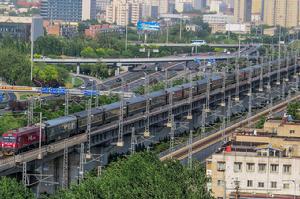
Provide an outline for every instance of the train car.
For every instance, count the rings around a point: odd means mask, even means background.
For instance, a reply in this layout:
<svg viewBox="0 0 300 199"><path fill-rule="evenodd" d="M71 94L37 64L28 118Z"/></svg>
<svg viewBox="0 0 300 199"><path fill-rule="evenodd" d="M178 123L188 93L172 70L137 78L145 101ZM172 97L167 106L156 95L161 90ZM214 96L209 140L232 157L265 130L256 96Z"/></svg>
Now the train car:
<svg viewBox="0 0 300 199"><path fill-rule="evenodd" d="M70 137L76 134L77 134L77 120L76 116L70 115L71 116L66 116L50 120L44 122L45 126L45 138L47 143L51 143L57 141Z"/></svg>
<svg viewBox="0 0 300 199"><path fill-rule="evenodd" d="M86 111L82 111L80 112L72 114L77 117L77 129L78 133L82 133L86 131L87 127L87 122L88 112ZM103 114L104 114L103 110L100 108L94 108L92 109L91 110L91 125L92 127L100 125L102 125L104 120Z"/></svg>
<svg viewBox="0 0 300 199"><path fill-rule="evenodd" d="M105 115L104 116L105 120L104 118L104 124L110 123L114 121L117 121L119 119L120 107L120 102L117 102L103 106L103 110ZM124 108L126 105L126 101L124 104ZM127 112L124 112L124 116L126 113Z"/></svg>
<svg viewBox="0 0 300 199"><path fill-rule="evenodd" d="M7 132L2 135L2 141L1 145L2 149L4 155L11 155L16 154L22 151L25 151L31 148L38 146L40 139L40 128L41 127L33 125L35 126L24 127L19 129L13 130ZM42 142L44 142L44 136L42 136Z"/></svg>

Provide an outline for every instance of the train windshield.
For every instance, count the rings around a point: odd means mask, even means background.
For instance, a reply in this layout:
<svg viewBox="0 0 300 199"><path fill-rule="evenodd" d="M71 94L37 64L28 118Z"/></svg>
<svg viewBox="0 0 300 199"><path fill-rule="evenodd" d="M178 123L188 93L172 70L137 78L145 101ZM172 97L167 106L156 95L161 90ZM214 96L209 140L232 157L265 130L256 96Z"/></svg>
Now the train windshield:
<svg viewBox="0 0 300 199"><path fill-rule="evenodd" d="M16 138L12 136L7 136L3 137L3 138L2 142L11 143L12 143L16 142Z"/></svg>

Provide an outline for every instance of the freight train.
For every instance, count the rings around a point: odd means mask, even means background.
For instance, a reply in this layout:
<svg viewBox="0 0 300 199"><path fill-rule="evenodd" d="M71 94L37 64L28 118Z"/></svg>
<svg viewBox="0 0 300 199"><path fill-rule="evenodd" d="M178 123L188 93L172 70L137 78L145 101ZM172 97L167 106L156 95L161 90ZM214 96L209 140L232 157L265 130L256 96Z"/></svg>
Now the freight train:
<svg viewBox="0 0 300 199"><path fill-rule="evenodd" d="M87 119L88 115L87 111L80 112L43 122L41 129L38 125L35 125L18 129L4 133L2 137L2 144L1 144L3 153L8 155L15 154L37 147L40 139L43 145L55 142L79 134L84 133L87 127ZM182 85L159 91L153 92L149 94L150 100L150 110L168 105L169 101L169 95L172 94L172 99L174 103L189 98L189 89L191 84L187 83ZM91 126L92 128L101 126L109 123L118 122L120 110L120 102L116 102L114 103L97 108L93 108L91 111L92 116L91 121ZM146 96L138 96L127 100L124 104L124 119L135 115L143 116L146 110ZM247 81L251 70L253 78L261 76L261 67L257 65L249 67L240 70L239 80L240 82ZM206 92L208 79L206 78L193 82L193 96L198 96ZM223 77L219 75L213 75L211 78L211 90L222 88L223 81ZM278 68L276 62L271 63L271 67L263 67L263 75L270 71L275 72ZM235 74L228 74L226 82L227 85L234 84L236 80ZM281 67L282 68L286 67L286 62L282 60Z"/></svg>

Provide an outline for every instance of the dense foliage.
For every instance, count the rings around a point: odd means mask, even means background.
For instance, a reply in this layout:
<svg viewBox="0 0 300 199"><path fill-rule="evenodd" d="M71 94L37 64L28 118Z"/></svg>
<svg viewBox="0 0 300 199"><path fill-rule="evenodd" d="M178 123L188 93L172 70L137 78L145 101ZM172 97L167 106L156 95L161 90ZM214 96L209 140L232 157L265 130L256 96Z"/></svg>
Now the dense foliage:
<svg viewBox="0 0 300 199"><path fill-rule="evenodd" d="M0 117L0 135L1 135L9 130L18 128L26 125L26 120L25 115L12 115L8 113Z"/></svg>
<svg viewBox="0 0 300 199"><path fill-rule="evenodd" d="M300 116L299 112L300 108L300 102L293 102L289 104L287 108L287 113L293 117L293 119L295 119L300 120Z"/></svg>
<svg viewBox="0 0 300 199"><path fill-rule="evenodd" d="M110 164L108 167L100 177L89 177L79 185L72 185L69 190L63 190L51 198L55 199L59 199L63 198L68 199L79 199L101 198L105 199L126 198L131 199L138 198L142 199L155 198L198 198L207 199L212 198L206 187L207 178L205 176L204 168L199 163L195 163L191 171L177 161L167 161L161 162L154 154L148 153L139 153L125 158L124 158Z"/></svg>
<svg viewBox="0 0 300 199"><path fill-rule="evenodd" d="M13 178L1 177L0 180L0 197L3 199L34 199L34 195L33 194L30 190L26 188L21 184L19 183L14 179Z"/></svg>
<svg viewBox="0 0 300 199"><path fill-rule="evenodd" d="M15 85L26 85L30 84L30 65L29 58L25 55L21 53L17 49L13 48L1 48L0 53L0 70L1 78L3 78L8 84Z"/></svg>

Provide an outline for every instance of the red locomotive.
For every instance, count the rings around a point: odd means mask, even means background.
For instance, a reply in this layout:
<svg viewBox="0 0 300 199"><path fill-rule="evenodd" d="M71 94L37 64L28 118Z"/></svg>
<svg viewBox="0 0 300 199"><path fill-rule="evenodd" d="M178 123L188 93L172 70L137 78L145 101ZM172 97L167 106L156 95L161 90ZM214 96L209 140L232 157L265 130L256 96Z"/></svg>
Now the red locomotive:
<svg viewBox="0 0 300 199"><path fill-rule="evenodd" d="M19 152L28 150L29 149L38 146L40 139L40 128L41 127L33 125L35 126L31 126L18 129L9 131L8 132L3 134L2 137L2 144L1 142L2 150L4 155L12 155Z"/></svg>

